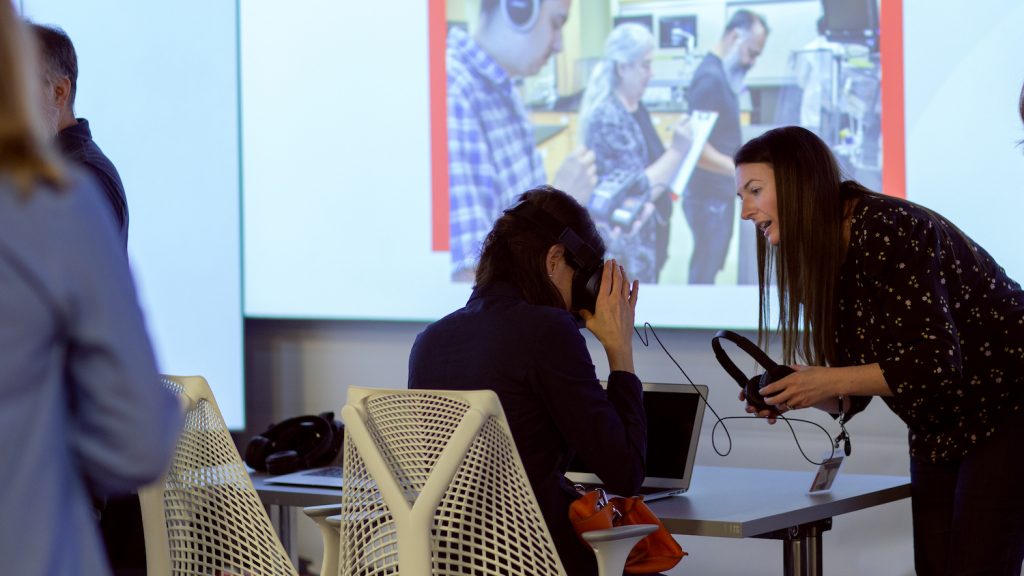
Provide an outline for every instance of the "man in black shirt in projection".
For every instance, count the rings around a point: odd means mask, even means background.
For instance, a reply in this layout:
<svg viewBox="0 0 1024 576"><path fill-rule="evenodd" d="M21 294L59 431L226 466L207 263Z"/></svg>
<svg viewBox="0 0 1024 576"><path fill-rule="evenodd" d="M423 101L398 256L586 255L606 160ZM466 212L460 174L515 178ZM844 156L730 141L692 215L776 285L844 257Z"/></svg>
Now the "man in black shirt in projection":
<svg viewBox="0 0 1024 576"><path fill-rule="evenodd" d="M37 41L43 68L43 94L45 119L51 132L55 137L59 148L66 157L82 167L96 180L109 202L123 242L127 247L128 223L128 208L123 184L115 167L93 140L88 120L75 117L74 106L77 91L78 65L76 51L68 35L60 27L32 24L31 28Z"/></svg>
<svg viewBox="0 0 1024 576"><path fill-rule="evenodd" d="M716 275L723 267L730 244L735 218L735 167L731 157L743 143L741 128L739 96L745 88L745 77L764 49L769 31L764 17L745 9L739 9L731 16L719 41L708 53L694 72L687 94L690 110L717 111L718 117L705 146L698 164L683 195L683 211L693 235L693 250L689 266L688 284L714 284Z"/></svg>

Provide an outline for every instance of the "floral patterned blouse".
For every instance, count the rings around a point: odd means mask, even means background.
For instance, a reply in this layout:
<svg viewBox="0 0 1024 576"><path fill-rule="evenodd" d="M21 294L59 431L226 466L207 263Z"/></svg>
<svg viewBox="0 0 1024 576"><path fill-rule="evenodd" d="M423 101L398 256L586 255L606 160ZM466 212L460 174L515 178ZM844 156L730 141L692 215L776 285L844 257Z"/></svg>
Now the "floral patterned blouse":
<svg viewBox="0 0 1024 576"><path fill-rule="evenodd" d="M584 138L584 145L594 152L598 179L602 181L614 170L642 173L650 162L649 151L640 126L617 97L612 94L594 108ZM613 234L614 223L595 217L595 224L606 245L606 259L615 258L625 267L630 276L644 283L657 283L658 277L656 246L656 222L653 217L642 227L633 234Z"/></svg>
<svg viewBox="0 0 1024 576"><path fill-rule="evenodd" d="M911 457L934 462L958 460L1010 418L1021 418L1024 401L1024 292L982 248L974 244L977 256L949 222L917 206L879 194L862 197L853 216L850 245L840 276L838 345L841 365L879 364L893 395L883 400L908 425ZM855 410L865 407L869 398L860 399Z"/></svg>

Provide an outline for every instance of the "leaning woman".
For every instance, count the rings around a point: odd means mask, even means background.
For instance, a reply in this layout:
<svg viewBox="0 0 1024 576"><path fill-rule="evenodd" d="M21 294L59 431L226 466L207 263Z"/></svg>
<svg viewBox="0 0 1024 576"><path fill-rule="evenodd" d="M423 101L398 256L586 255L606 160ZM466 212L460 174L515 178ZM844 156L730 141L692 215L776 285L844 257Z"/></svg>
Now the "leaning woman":
<svg viewBox="0 0 1024 576"><path fill-rule="evenodd" d="M735 156L738 193L742 201L742 217L757 226L760 291L759 337L766 343L771 277L775 279L783 359L788 363L804 362L793 374L761 390L781 412L813 406L850 417L877 395L908 425L916 574L1020 574L1024 550L1024 462L1018 451L1024 432L1024 293L986 251L945 218L912 202L871 192L852 180L844 180L828 147L812 133L796 126L774 129L742 146Z"/></svg>
<svg viewBox="0 0 1024 576"><path fill-rule="evenodd" d="M476 275L474 290L466 305L429 326L417 338L410 356L409 388L469 390L487 387L499 396L525 469L567 574L590 576L597 573L593 552L580 542L569 521L568 508L578 495L563 475L575 453L600 477L611 492L634 495L643 480L646 425L639 381L634 373L632 338L638 283L630 283L621 267L612 259L601 265L601 285L593 310L581 309L580 295L573 293L574 275L587 273L573 247L560 242L560 232L568 227L588 246L597 260L604 254L604 246L586 210L567 194L545 186L520 195L520 204L504 212L485 239ZM578 313L604 347L610 369L607 391L602 388L574 313Z"/></svg>

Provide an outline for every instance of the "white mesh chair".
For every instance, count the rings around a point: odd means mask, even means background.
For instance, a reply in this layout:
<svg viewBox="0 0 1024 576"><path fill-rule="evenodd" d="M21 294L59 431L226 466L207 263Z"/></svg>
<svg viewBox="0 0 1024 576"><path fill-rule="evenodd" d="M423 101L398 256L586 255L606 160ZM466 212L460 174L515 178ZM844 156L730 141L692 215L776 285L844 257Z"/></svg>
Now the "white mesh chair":
<svg viewBox="0 0 1024 576"><path fill-rule="evenodd" d="M329 518L324 506L306 511L319 523L325 538L325 561L322 576L432 575L565 575L564 570L533 493L496 394L490 391L377 390L351 387L341 415L345 423L344 476L340 514ZM596 549L601 574L620 576L628 552L639 539L654 530L656 526L630 526L587 533ZM332 554L337 554L337 569L332 564Z"/></svg>
<svg viewBox="0 0 1024 576"><path fill-rule="evenodd" d="M161 383L180 398L185 409L185 426L165 478L139 491L146 546L148 576L206 575L211 574L220 576L297 575L278 538L230 436L207 381L199 376L185 377L165 376Z"/></svg>

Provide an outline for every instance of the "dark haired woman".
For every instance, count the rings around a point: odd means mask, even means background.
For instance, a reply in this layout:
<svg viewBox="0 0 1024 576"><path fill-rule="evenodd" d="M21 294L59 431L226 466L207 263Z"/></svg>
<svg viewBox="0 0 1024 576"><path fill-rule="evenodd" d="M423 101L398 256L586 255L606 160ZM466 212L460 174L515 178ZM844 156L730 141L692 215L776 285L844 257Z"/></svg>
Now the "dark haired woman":
<svg viewBox="0 0 1024 576"><path fill-rule="evenodd" d="M742 146L734 158L743 217L759 229L760 298L759 339L765 343L769 313L769 278L775 277L784 362L793 364L799 356L811 366L795 366L797 372L763 389L780 411L810 407L849 414L862 410L873 396L880 396L909 427L916 573L920 574L1020 574L1024 551L1024 464L1017 448L1024 435L1024 292L987 253L944 217L911 202L874 193L851 181L844 181L829 148L811 132L794 126L772 130Z"/></svg>
<svg viewBox="0 0 1024 576"><path fill-rule="evenodd" d="M638 283L630 284L621 267L611 260L604 263L601 287L594 311L578 310L588 328L604 346L610 369L607 392L601 387L585 342L574 317L573 278L577 271L574 257L553 231L521 209L512 208L499 218L486 238L477 270L474 290L466 306L434 323L418 336L410 356L409 388L470 390L488 387L499 396L518 450L567 574L586 575L597 574L593 552L580 543L568 519L568 508L577 495L564 474L575 452L615 494L634 494L643 480L646 430L640 383L633 371L632 338ZM586 210L567 194L547 186L524 193L519 198L575 232L600 257L606 250Z"/></svg>

